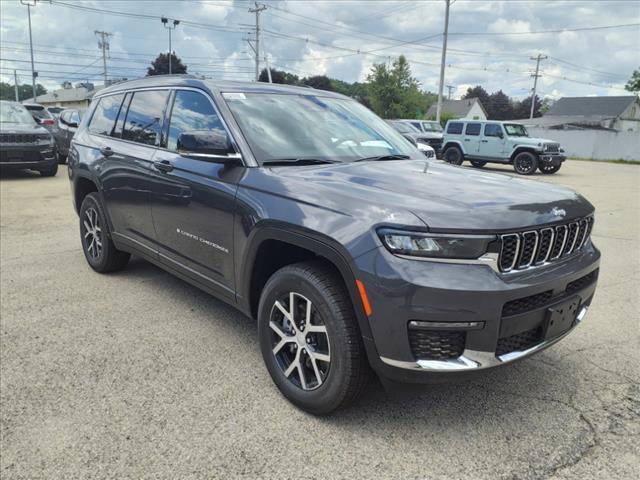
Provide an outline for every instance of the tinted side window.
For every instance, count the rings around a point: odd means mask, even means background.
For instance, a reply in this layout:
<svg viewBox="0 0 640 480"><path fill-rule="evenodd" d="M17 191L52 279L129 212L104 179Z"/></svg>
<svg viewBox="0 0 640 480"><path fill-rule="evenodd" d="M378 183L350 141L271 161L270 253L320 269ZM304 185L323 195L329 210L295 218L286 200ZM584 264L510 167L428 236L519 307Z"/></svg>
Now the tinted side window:
<svg viewBox="0 0 640 480"><path fill-rule="evenodd" d="M224 133L224 127L209 99L204 95L193 91L181 90L176 92L175 99L172 111L169 129L167 148L174 151L176 150L178 136L185 131L200 130L219 130Z"/></svg>
<svg viewBox="0 0 640 480"><path fill-rule="evenodd" d="M502 129L500 125L498 124L486 124L484 130L484 135L486 136L499 137L502 133Z"/></svg>
<svg viewBox="0 0 640 480"><path fill-rule="evenodd" d="M480 133L481 128L481 124L479 123L470 123L466 125L465 134L467 135L478 136Z"/></svg>
<svg viewBox="0 0 640 480"><path fill-rule="evenodd" d="M447 130L448 135L449 134L461 134L463 129L463 123L457 122L451 122L453 123L449 123Z"/></svg>
<svg viewBox="0 0 640 480"><path fill-rule="evenodd" d="M411 125L415 127L419 130L422 131L422 130L420 122L410 122Z"/></svg>
<svg viewBox="0 0 640 480"><path fill-rule="evenodd" d="M106 135L110 135L113 129L115 121L119 111L124 95L121 94L104 97L100 99L89 124L89 131L92 133Z"/></svg>
<svg viewBox="0 0 640 480"><path fill-rule="evenodd" d="M122 134L123 139L147 145L158 145L162 121L169 92L165 90L163 91L145 91L135 92L129 106Z"/></svg>

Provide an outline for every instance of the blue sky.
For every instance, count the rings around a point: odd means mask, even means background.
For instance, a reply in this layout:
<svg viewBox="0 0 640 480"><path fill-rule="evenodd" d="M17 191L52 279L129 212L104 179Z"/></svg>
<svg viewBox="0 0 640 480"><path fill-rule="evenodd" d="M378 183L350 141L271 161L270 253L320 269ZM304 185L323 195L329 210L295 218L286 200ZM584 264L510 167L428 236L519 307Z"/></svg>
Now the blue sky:
<svg viewBox="0 0 640 480"><path fill-rule="evenodd" d="M450 36L445 85L455 85L454 96L462 95L468 86L480 84L490 91L501 89L515 97L527 96L532 85L531 73L536 63L529 58L539 53L550 56L543 62L539 90L543 96L624 95L623 87L634 68L640 67L640 1L470 1L456 0L451 7ZM54 89L64 80L102 82L102 63L94 30L110 31L109 77L132 77L144 75L148 63L160 52L168 50L168 34L157 17L163 15L183 21L173 33L173 48L193 72L216 78L250 80L253 76L253 59L247 42L255 16L247 11L254 2L217 0L183 1L54 0L38 2L32 10L33 41L40 82ZM364 80L373 63L386 62L403 53L410 60L413 73L425 89L437 91L444 13L444 1L300 1L261 1L269 8L260 16L264 32L262 44L272 66L301 75L323 74L347 81ZM13 69L17 68L21 83L30 83L27 8L15 0L2 0L0 20L0 78L13 83ZM636 24L617 28L591 29L596 27ZM90 9L124 12L128 15L95 11Z"/></svg>

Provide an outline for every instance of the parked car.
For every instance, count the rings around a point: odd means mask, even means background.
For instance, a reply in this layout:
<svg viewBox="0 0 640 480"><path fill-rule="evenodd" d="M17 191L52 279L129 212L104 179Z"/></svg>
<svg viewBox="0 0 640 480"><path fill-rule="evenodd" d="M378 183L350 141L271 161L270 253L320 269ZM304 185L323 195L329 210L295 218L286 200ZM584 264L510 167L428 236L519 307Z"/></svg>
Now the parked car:
<svg viewBox="0 0 640 480"><path fill-rule="evenodd" d="M24 107L30 112L36 122L40 125L51 131L55 123L55 117L49 112L47 108L39 104L31 103L23 103Z"/></svg>
<svg viewBox="0 0 640 480"><path fill-rule="evenodd" d="M523 125L511 122L467 120L448 120L445 131L443 153L443 159L452 164L460 165L467 159L475 168L481 168L489 162L512 164L515 171L523 175L532 175L537 169L544 174L552 174L557 172L566 158L560 144L551 140L529 137L527 130Z"/></svg>
<svg viewBox="0 0 640 480"><path fill-rule="evenodd" d="M268 372L284 396L304 410L321 415L349 403L361 393L372 369L382 378L405 382L442 380L508 364L534 354L566 337L583 319L596 289L600 255L590 238L595 208L582 196L565 187L452 166L427 159L388 124L358 102L337 93L287 85L213 81L182 75L149 77L107 87L96 94L70 145L69 174L84 254L90 267L101 274L125 268L131 254L140 256L225 301L258 321L258 343Z"/></svg>
<svg viewBox="0 0 640 480"><path fill-rule="evenodd" d="M53 129L53 134L56 141L60 163L66 163L66 159L68 155L70 143L74 135L81 120L83 111L78 109L66 109L59 114Z"/></svg>
<svg viewBox="0 0 640 480"><path fill-rule="evenodd" d="M436 158L436 151L427 143L427 139L423 138L422 134L414 127L402 121L388 120L387 122L422 152L428 158Z"/></svg>
<svg viewBox="0 0 640 480"><path fill-rule="evenodd" d="M66 110L62 107L47 107L47 110L55 117L53 118L58 118L60 114L63 110Z"/></svg>
<svg viewBox="0 0 640 480"><path fill-rule="evenodd" d="M443 129L439 122L433 121L414 119L402 119L402 121L411 125L423 134L422 136L425 140L436 152L439 156L441 151L443 138Z"/></svg>
<svg viewBox="0 0 640 480"><path fill-rule="evenodd" d="M53 176L57 174L58 165L55 153L55 144L52 135L44 128L36 124L30 112L22 105L16 102L0 101L0 168L5 169L29 169L39 171L42 176Z"/></svg>

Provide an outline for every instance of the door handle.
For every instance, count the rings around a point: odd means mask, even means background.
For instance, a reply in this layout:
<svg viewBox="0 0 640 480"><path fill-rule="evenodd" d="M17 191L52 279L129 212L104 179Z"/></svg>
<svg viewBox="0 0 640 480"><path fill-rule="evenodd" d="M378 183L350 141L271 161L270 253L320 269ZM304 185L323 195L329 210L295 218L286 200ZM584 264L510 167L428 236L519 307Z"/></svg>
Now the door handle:
<svg viewBox="0 0 640 480"><path fill-rule="evenodd" d="M105 157L109 157L113 155L115 152L109 147L105 147L100 149L101 154Z"/></svg>
<svg viewBox="0 0 640 480"><path fill-rule="evenodd" d="M488 140L484 139L485 140L481 140L482 143L488 143Z"/></svg>
<svg viewBox="0 0 640 480"><path fill-rule="evenodd" d="M466 138L463 140L467 142L471 140Z"/></svg>
<svg viewBox="0 0 640 480"><path fill-rule="evenodd" d="M161 161L157 161L153 163L153 165L156 169L160 171L160 172L167 173L173 170L173 166L169 161L165 160Z"/></svg>

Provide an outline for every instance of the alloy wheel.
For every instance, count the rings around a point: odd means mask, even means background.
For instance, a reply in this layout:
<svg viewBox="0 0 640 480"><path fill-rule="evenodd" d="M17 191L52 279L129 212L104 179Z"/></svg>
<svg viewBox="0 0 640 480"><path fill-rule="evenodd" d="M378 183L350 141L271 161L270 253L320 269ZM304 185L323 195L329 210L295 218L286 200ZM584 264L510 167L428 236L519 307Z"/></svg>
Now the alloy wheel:
<svg viewBox="0 0 640 480"><path fill-rule="evenodd" d="M328 376L330 365L330 350L329 339L326 326L316 308L308 298L296 292L289 292L288 294L276 300L272 308L269 321L269 325L271 332L271 348L277 364L287 379L296 386L304 390L314 390L322 385Z"/></svg>
<svg viewBox="0 0 640 480"><path fill-rule="evenodd" d="M85 245L85 249L92 259L97 260L99 259L103 251L102 234L102 230L100 226L99 216L95 208L91 207L85 211L85 217L83 220L83 225L84 229L83 234L83 238Z"/></svg>

